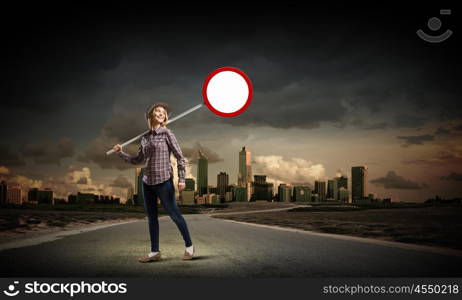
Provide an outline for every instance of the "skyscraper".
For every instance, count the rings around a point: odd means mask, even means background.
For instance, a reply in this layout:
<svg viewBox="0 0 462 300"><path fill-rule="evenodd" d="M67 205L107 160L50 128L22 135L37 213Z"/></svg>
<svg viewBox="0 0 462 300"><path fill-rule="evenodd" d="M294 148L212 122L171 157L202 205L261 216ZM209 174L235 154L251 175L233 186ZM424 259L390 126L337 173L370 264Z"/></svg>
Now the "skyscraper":
<svg viewBox="0 0 462 300"><path fill-rule="evenodd" d="M238 186L240 186L245 187L246 191L246 193L247 201L250 201L252 193L252 183L251 185L252 180L251 157L251 153L247 150L245 145L239 153L239 159L238 182Z"/></svg>
<svg viewBox="0 0 462 300"><path fill-rule="evenodd" d="M54 204L53 193L53 191L49 188L45 188L45 189L38 192L38 203Z"/></svg>
<svg viewBox="0 0 462 300"><path fill-rule="evenodd" d="M348 202L349 202L348 189L348 178L342 175L341 176L336 178L338 191L337 195L337 199L344 202ZM340 191L342 187L343 189L342 196L340 192ZM345 194L346 196L346 201L345 200Z"/></svg>
<svg viewBox="0 0 462 300"><path fill-rule="evenodd" d="M238 181L238 185L244 187L248 184L247 183L251 181L251 155L250 151L246 150L246 149L245 145L239 153L239 162Z"/></svg>
<svg viewBox="0 0 462 300"><path fill-rule="evenodd" d="M197 180L197 187L199 196L202 196L203 194L207 194L208 178L208 160L206 156L199 149L198 155L199 155L198 159Z"/></svg>
<svg viewBox="0 0 462 300"><path fill-rule="evenodd" d="M225 198L227 188L229 184L229 175L225 172L220 172L217 176L217 191L220 198L220 200L224 200Z"/></svg>
<svg viewBox="0 0 462 300"><path fill-rule="evenodd" d="M134 193L134 189L132 185L130 183L130 185L127 190L127 199L125 204L130 205L134 205L134 201L133 199Z"/></svg>
<svg viewBox="0 0 462 300"><path fill-rule="evenodd" d="M7 203L7 183L5 181L1 181L0 186L0 204L4 204Z"/></svg>
<svg viewBox="0 0 462 300"><path fill-rule="evenodd" d="M282 202L291 202L292 186L288 184L280 184L278 187L278 191L279 201Z"/></svg>
<svg viewBox="0 0 462 300"><path fill-rule="evenodd" d="M339 192L339 201L346 203L350 202L349 201L349 194L348 189L347 191L344 187L340 187Z"/></svg>
<svg viewBox="0 0 462 300"><path fill-rule="evenodd" d="M339 190L341 187L345 187L343 188L348 189L348 178L342 175L343 176L337 177L337 183Z"/></svg>
<svg viewBox="0 0 462 300"><path fill-rule="evenodd" d="M251 184L253 175L251 174L253 174L251 165L248 165L247 168L247 184Z"/></svg>
<svg viewBox="0 0 462 300"><path fill-rule="evenodd" d="M185 190L194 191L195 191L195 182L193 178L186 178L185 181Z"/></svg>
<svg viewBox="0 0 462 300"><path fill-rule="evenodd" d="M326 182L324 181L315 181L315 192L318 196L318 200L321 201L326 201Z"/></svg>
<svg viewBox="0 0 462 300"><path fill-rule="evenodd" d="M266 175L254 175L253 190L253 196L255 200L263 200L270 201L272 200L273 192L273 183L270 183L266 182Z"/></svg>
<svg viewBox="0 0 462 300"><path fill-rule="evenodd" d="M335 178L331 180L328 180L327 191L327 199L336 200L338 199L338 184L336 178Z"/></svg>
<svg viewBox="0 0 462 300"><path fill-rule="evenodd" d="M37 188L30 188L28 192L28 201L31 202L38 202L39 194L39 189Z"/></svg>
<svg viewBox="0 0 462 300"><path fill-rule="evenodd" d="M40 190L37 188L30 188L28 192L28 199L29 203L31 201L39 203L53 204L53 191L49 188L45 188L44 190Z"/></svg>
<svg viewBox="0 0 462 300"><path fill-rule="evenodd" d="M144 169L145 168L135 168L135 191L136 197L134 197L134 205L144 205L143 185Z"/></svg>
<svg viewBox="0 0 462 300"><path fill-rule="evenodd" d="M294 201L299 202L311 202L311 191L310 187L306 186L303 186L297 185L293 187L293 197Z"/></svg>
<svg viewBox="0 0 462 300"><path fill-rule="evenodd" d="M194 190L189 190L185 189L185 190L180 191L179 196L181 204L186 204L190 205L195 204L194 193L195 193Z"/></svg>
<svg viewBox="0 0 462 300"><path fill-rule="evenodd" d="M195 182L193 178L186 178L185 181L185 189L179 192L179 198L181 203L184 204L195 204Z"/></svg>
<svg viewBox="0 0 462 300"><path fill-rule="evenodd" d="M8 203L18 204L22 204L21 193L21 188L18 186L13 186L8 189L7 194L8 199Z"/></svg>
<svg viewBox="0 0 462 300"><path fill-rule="evenodd" d="M354 203L363 199L367 197L368 193L367 185L368 171L368 167L366 166L358 166L356 167L352 167L352 202Z"/></svg>

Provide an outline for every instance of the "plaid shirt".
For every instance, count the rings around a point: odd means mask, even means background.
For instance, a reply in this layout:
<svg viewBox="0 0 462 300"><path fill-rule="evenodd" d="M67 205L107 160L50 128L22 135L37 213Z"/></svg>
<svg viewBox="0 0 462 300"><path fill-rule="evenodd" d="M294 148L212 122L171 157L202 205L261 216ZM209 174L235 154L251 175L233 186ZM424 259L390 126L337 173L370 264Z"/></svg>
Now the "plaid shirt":
<svg viewBox="0 0 462 300"><path fill-rule="evenodd" d="M167 181L173 174L173 169L170 163L170 154L173 153L177 160L179 183L185 183L185 159L175 136L170 129L161 126L155 130L150 130L149 132L142 136L140 145L137 156L133 156L122 151L118 152L118 155L127 162L135 165L144 164L144 172L143 181L149 185L154 185Z"/></svg>

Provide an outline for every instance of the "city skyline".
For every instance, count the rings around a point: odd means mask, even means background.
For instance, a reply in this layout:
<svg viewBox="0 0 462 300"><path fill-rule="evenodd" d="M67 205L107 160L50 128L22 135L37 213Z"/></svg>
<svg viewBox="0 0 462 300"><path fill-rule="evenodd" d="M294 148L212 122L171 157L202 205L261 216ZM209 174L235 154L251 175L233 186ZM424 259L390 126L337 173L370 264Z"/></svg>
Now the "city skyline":
<svg viewBox="0 0 462 300"><path fill-rule="evenodd" d="M269 8L249 7L241 21L235 24L234 11L213 11L208 13L190 8L136 12L124 11L123 18L112 10L102 15L88 11L70 10L65 14L38 14L25 8L8 12L18 25L4 34L3 61L3 92L0 107L0 126L3 130L0 145L0 179L25 187L51 188L59 198L78 191L108 194L126 199L128 186L133 183L133 167L115 155L105 156L110 148L147 130L144 111L155 102L167 102L172 110L172 117L202 102L202 85L208 74L219 67L232 66L243 70L253 83L253 99L247 110L239 116L227 118L219 117L204 107L168 126L175 134L185 156L189 161L187 177L197 177L197 151L201 150L208 158L209 185L216 185L216 175L225 170L233 183L238 175L237 151L244 145L252 151L252 174L266 174L269 182L312 182L316 179L328 180L340 173L350 176L350 167L368 165L369 190L378 197L420 202L438 195L444 198L460 197L462 177L462 105L459 86L461 80L458 34L439 44L430 44L417 37L416 30L426 25L432 11L383 8L358 11L341 7L330 7L325 10L299 10L289 7ZM129 153L136 153L139 143L134 143L123 149ZM451 16L443 24L450 28Z"/></svg>
<svg viewBox="0 0 462 300"><path fill-rule="evenodd" d="M262 178L267 182L273 184L273 196L280 192L281 186L293 187L298 186L307 186L319 197L319 201L325 201L332 198L341 199L340 194L334 196L333 191L339 192L342 187L344 188L349 202L355 202L372 195L377 198L382 199L386 198L395 201L414 202L404 200L388 195L378 195L370 190L370 183L379 179L368 180L369 167L366 165L362 166L352 166L350 176L348 174L337 172L335 177L314 177L312 182L297 180L288 182L267 178L267 174L254 174L255 177ZM224 176L223 181L227 183L223 186L236 186L247 187L248 194L246 199L250 199L252 195L252 187L254 180L250 176L252 173L251 153L249 149L245 146L238 152L237 169L240 170L245 170L242 176L238 170L236 182L229 182L227 170L220 171L217 175L217 180L215 185L209 184L209 179L212 175L208 173L208 157L199 149L197 153L197 163L203 165L202 170L198 169L197 177L191 176L191 167L188 163L186 168L190 168L186 176L186 180L196 185L194 190L199 197L207 193L209 187L216 188L219 192L219 178ZM129 199L129 195L139 195L140 188L143 175L143 168L135 166L131 169L134 171L134 181L126 180L126 186L125 197L119 196L124 204ZM37 187L32 187L27 190L16 183L12 184L6 183L9 187L9 192L12 187L16 194L18 188L22 191L18 194L23 194L27 195L33 189L37 190ZM99 193L95 193L78 191L74 194L82 194L106 195ZM174 161L174 181L178 180L176 165ZM70 193L61 198L53 197L59 199L66 199L74 193ZM141 203L144 201L143 196L134 202ZM428 199L433 195L429 195L429 197L416 202L423 202ZM123 177L119 176L114 181L126 179ZM52 190L49 186L42 190ZM24 201L26 197L22 196L20 201ZM111 195L111 197L117 197L116 193ZM180 191L176 190L177 198ZM199 182L196 178L202 178ZM292 190L286 192L291 194ZM1 181L3 185L6 181ZM220 192L215 193L220 196ZM245 176L246 180L242 180Z"/></svg>

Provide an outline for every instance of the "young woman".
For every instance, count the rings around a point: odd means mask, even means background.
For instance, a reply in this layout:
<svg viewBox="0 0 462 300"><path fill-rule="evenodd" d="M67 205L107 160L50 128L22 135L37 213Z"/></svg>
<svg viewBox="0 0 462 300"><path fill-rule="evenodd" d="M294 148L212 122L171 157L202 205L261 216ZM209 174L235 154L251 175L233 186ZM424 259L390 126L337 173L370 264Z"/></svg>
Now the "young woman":
<svg viewBox="0 0 462 300"><path fill-rule="evenodd" d="M185 160L176 138L172 131L167 128L169 108L167 104L163 103L157 103L149 108L146 112L146 118L150 131L141 137L141 144L137 155L133 156L123 152L120 144L115 145L113 148L124 161L133 164L145 164L143 180L143 188L144 204L149 223L149 230L151 242L151 252L146 256L138 259L139 262L147 262L156 261L161 258L161 254L159 250L159 226L157 214L157 198L159 197L163 207L177 226L181 233L185 243L186 249L182 260L188 260L193 258L194 250L186 222L179 210L175 198L175 192L173 182L173 169L170 163L170 154L173 153L177 160L178 168L178 191L185 189Z"/></svg>

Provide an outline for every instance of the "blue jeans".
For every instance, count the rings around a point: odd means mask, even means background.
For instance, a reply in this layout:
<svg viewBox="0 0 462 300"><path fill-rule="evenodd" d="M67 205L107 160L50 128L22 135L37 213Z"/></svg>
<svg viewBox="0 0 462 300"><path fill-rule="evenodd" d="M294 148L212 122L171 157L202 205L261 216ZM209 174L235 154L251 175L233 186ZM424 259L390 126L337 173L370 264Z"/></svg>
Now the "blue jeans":
<svg viewBox="0 0 462 300"><path fill-rule="evenodd" d="M179 210L175 198L175 192L172 177L170 179L162 183L154 185L148 185L143 182L144 207L148 217L150 238L151 240L151 252L159 252L159 225L157 211L157 198L159 197L164 209L170 216L177 226L181 233L185 243L185 246L188 247L192 245L192 243L187 226L186 222Z"/></svg>

